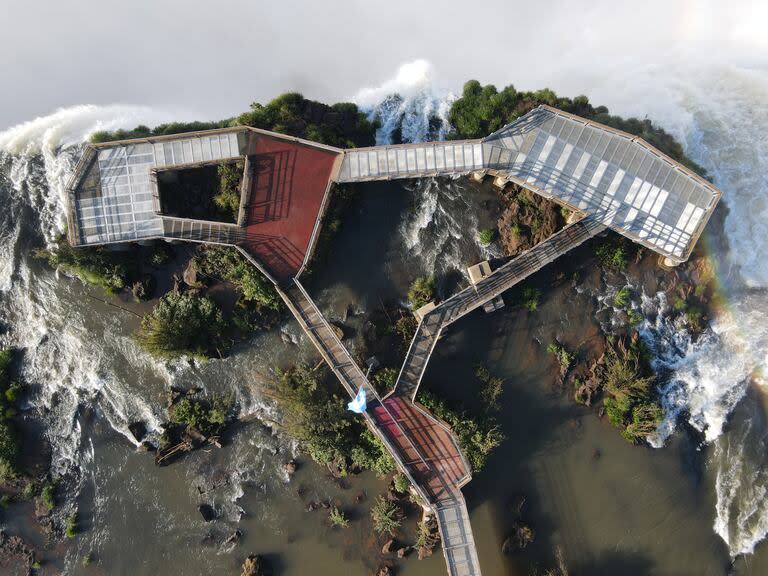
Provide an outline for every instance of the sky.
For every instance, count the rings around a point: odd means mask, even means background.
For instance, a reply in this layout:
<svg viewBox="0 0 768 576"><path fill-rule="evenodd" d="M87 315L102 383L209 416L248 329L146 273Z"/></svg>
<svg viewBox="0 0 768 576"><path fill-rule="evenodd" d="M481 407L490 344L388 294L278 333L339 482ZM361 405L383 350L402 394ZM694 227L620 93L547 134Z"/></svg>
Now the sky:
<svg viewBox="0 0 768 576"><path fill-rule="evenodd" d="M566 95L611 96L636 73L648 77L655 67L680 63L711 66L721 62L764 71L768 65L768 36L763 29L768 17L768 2L699 0L624 2L613 0L567 1L467 0L389 0L380 3L369 0L282 0L278 2L220 0L204 2L197 0L4 0L2 11L5 25L0 38L2 91L0 97L0 130L62 108L84 104L145 106L162 111L161 116L179 119L213 119L237 114L255 100L263 102L286 90L297 90L309 97L327 101L351 100L364 88L386 83L403 64L420 58L428 62L436 86L457 92L468 78L521 88L550 87ZM615 97L620 106L633 106Z"/></svg>

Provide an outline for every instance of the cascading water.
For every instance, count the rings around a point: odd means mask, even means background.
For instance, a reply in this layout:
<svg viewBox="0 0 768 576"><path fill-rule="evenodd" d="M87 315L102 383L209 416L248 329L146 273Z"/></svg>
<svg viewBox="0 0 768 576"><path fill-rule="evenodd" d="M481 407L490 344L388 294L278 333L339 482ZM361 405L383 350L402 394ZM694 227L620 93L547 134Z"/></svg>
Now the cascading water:
<svg viewBox="0 0 768 576"><path fill-rule="evenodd" d="M734 555L752 552L768 531L768 476L766 413L760 404L768 344L768 267L762 258L768 251L766 243L768 150L764 128L768 123L768 91L765 77L759 72L730 69L691 76L654 74L653 81L667 97L649 102L647 112L684 142L689 155L711 172L729 210L724 226L729 251L714 253L728 304L709 331L695 342L665 316L663 299L649 294L640 304L650 318L642 332L656 352L656 366L667 376L662 390L667 418L652 441L661 447L682 415L704 435L715 476L716 501L714 527ZM130 320L106 310L88 312L79 284L63 281L30 260L29 246L54 238L63 225L63 188L77 155L79 145L92 130L156 123L167 118L144 109L86 106L69 108L0 133L0 284L0 315L7 330L1 337L3 344L24 347L23 374L36 390L30 400L31 408L44 415L53 447L54 467L59 473L70 472L89 460L90 444L84 440L78 410L83 403L94 405L115 430L130 438L126 425L133 419L143 420L156 433L164 412L156 391L180 379L202 384L216 371L223 371L224 388L235 392L245 411L259 410L258 395L242 389L242 374L263 368L268 359L245 355L201 372L186 366L157 363L140 352L130 339ZM428 63L421 61L404 66L392 81L359 92L355 100L382 124L376 137L379 143L444 138L447 128L447 112L454 97L434 88ZM462 242L474 240L478 224L467 211L460 211L462 181L413 183L419 189L416 206L400 224L405 248L428 270L463 270ZM241 469L251 453L243 446L235 466ZM623 93L617 100L647 103L647 99ZM228 502L241 494L241 483L234 482ZM272 439L263 437L260 446L277 451ZM243 480L252 480L258 473L243 473ZM641 91L643 82L625 84ZM143 381L153 381L158 384L142 389ZM599 98L611 105L611 96Z"/></svg>
<svg viewBox="0 0 768 576"><path fill-rule="evenodd" d="M609 106L613 99L635 114L641 101L643 111L675 135L684 145L688 155L707 169L721 189L728 212L725 223L727 253L723 249L713 254L729 305L695 343L681 325L672 323L665 314L666 304L660 296L647 297L639 305L651 320L645 322L642 333L656 354L654 365L665 377L662 392L666 419L651 440L654 446L662 447L682 416L712 445L711 461L716 468L717 505L714 529L727 543L732 555L752 552L756 544L765 537L768 524L768 507L760 495L768 491L768 458L764 452L737 450L740 439L762 445L768 441L765 418L751 418L748 426L740 420L734 421L734 430L728 430L729 418L746 394L751 381L763 389L768 360L764 352L768 346L768 267L765 263L768 211L765 195L768 185L768 140L763 127L768 126L768 79L759 71L731 68L688 71L655 68L631 71L632 81L624 83L624 93L601 96ZM433 86L429 64L419 61L403 66L396 77L378 87L361 91L356 99L382 126L377 135L378 143L418 141L446 133L446 122L436 131L434 117L445 119L454 95L440 92ZM425 233L440 214L440 203L449 197L426 185L417 208L402 228L405 246L416 253L422 252L425 263L441 262L434 250L424 245ZM658 98L643 98L636 92L650 86ZM451 222L439 222L443 235L450 235ZM461 270L459 261L450 264Z"/></svg>

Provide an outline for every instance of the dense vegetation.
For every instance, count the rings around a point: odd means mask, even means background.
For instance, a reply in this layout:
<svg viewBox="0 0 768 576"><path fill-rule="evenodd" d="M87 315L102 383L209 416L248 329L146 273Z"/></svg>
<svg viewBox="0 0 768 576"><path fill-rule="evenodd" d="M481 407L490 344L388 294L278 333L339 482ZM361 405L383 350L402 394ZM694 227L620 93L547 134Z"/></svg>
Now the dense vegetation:
<svg viewBox="0 0 768 576"><path fill-rule="evenodd" d="M375 143L376 124L369 121L366 114L362 113L354 103L339 103L330 105L306 99L300 93L290 92L277 97L265 105L258 103L251 104L251 110L237 117L233 125L245 125L287 134L338 147L348 147L369 146Z"/></svg>
<svg viewBox="0 0 768 576"><path fill-rule="evenodd" d="M324 368L317 372L305 365L299 365L287 370L279 370L267 384L269 395L275 399L282 409L285 428L289 434L298 440L310 456L319 464L326 465L343 475L356 469L370 469L380 475L388 474L394 470L394 462L378 439L370 432L361 419L347 411L344 399L330 392L331 386L337 387L337 382L327 383L327 373Z"/></svg>
<svg viewBox="0 0 768 576"><path fill-rule="evenodd" d="M227 349L228 344L224 337L227 325L220 308L209 298L189 291L185 292L174 290L163 296L153 310L142 318L141 327L136 336L143 348L152 354L162 357L177 357L188 353L201 358L207 358L213 355L221 356L223 351Z"/></svg>
<svg viewBox="0 0 768 576"><path fill-rule="evenodd" d="M94 133L91 137L92 143L102 143L117 140L142 138L233 126L244 125L291 135L334 146L345 147L368 146L374 144L377 125L373 122L352 103L340 103L329 105L308 99L298 93L292 92L280 95L265 105L255 102L251 104L250 110L235 118L214 122L177 122L160 125L154 128L141 125L131 130L102 131Z"/></svg>
<svg viewBox="0 0 768 576"><path fill-rule="evenodd" d="M226 423L228 413L232 407L232 402L220 397L215 397L211 400L186 396L175 402L168 411L172 423L190 426L207 436L216 435Z"/></svg>
<svg viewBox="0 0 768 576"><path fill-rule="evenodd" d="M614 345L608 347L604 364L600 374L605 397L604 404L609 422L621 431L622 436L627 440L634 443L639 441L656 430L661 421L663 414L656 391L653 386L654 378L649 369L645 351L640 340L636 336L628 341L619 338Z"/></svg>
<svg viewBox="0 0 768 576"><path fill-rule="evenodd" d="M481 85L477 80L470 80L464 84L462 96L453 103L449 112L449 120L454 129L451 136L458 139L471 138L482 138L518 118L541 104L546 104L574 114L638 136L666 154L700 174L705 175L704 169L685 156L682 146L666 131L654 125L650 120L633 118L625 119L618 116L611 115L605 106L593 106L586 96L581 95L574 98L560 97L548 88L531 92L519 92L511 84L500 91L493 85Z"/></svg>
<svg viewBox="0 0 768 576"><path fill-rule="evenodd" d="M104 143L119 140L123 140L143 138L154 136L162 136L194 131L206 130L227 127L231 125L233 121L232 118L220 121L206 122L195 121L189 122L175 122L162 124L152 128L142 125L137 126L131 130L121 129L113 131L97 131L91 135L90 140L93 143Z"/></svg>
<svg viewBox="0 0 768 576"><path fill-rule="evenodd" d="M68 242L65 236L61 234L52 247L34 250L34 256L45 261L52 267L68 275L77 277L83 282L100 287L109 293L114 293L126 288L130 288L138 299L151 297L151 287L147 282L145 275L149 269L166 264L173 257L173 250L166 242L158 241L149 246L134 245L131 251L115 251L103 246L73 248Z"/></svg>
<svg viewBox="0 0 768 576"><path fill-rule="evenodd" d="M482 404L480 410L473 414L460 407L450 407L445 401L434 394L421 388L418 393L417 401L435 416L448 424L458 439L461 449L468 460L473 472L479 472L484 466L491 452L500 445L504 438L497 420L499 405L498 401L502 391L503 380L491 375L487 368L480 366L476 369L476 375L479 385L479 398Z"/></svg>
<svg viewBox="0 0 768 576"><path fill-rule="evenodd" d="M0 355L0 483L6 482L17 476L17 462L21 447L21 438L12 421L16 413L16 408L21 390L21 385L12 379L11 369L12 359L12 350L1 350Z"/></svg>
<svg viewBox="0 0 768 576"><path fill-rule="evenodd" d="M410 304L413 310L417 310L433 300L435 296L435 281L433 277L417 277L410 285L407 297Z"/></svg>
<svg viewBox="0 0 768 576"><path fill-rule="evenodd" d="M259 308L275 311L281 310L282 302L272 283L234 247L207 245L199 248L195 256L195 262L199 272L220 281L231 282L241 294L242 300Z"/></svg>
<svg viewBox="0 0 768 576"><path fill-rule="evenodd" d="M231 222L237 222L239 209L244 166L244 162L234 162L236 163L220 164L217 166L218 184L218 189L213 198L214 203L221 213L226 214Z"/></svg>

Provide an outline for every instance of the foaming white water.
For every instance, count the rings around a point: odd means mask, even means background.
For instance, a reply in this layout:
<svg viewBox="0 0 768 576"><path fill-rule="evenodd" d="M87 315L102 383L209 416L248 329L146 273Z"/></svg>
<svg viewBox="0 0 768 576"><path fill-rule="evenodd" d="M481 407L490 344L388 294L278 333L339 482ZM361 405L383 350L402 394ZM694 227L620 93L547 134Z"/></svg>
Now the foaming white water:
<svg viewBox="0 0 768 576"><path fill-rule="evenodd" d="M713 67L666 64L662 65L617 67L597 86L593 100L623 114L647 115L683 142L687 154L707 169L724 193L723 200L729 211L724 225L729 253L713 255L719 267L719 276L728 289L729 309L713 322L710 330L694 342L681 324L671 322L665 312L666 304L661 296L645 297L641 305L648 318L642 332L656 353L655 366L665 377L662 393L666 417L651 442L661 447L673 432L681 415L685 414L690 425L703 433L705 441L715 446L712 454L718 494L715 529L728 544L733 555L751 551L766 531L757 527L768 524L768 506L755 497L740 498L739 484L759 482L768 466L768 456L755 454L753 460L745 463L743 449L720 450L720 442L738 443L739 438L728 438L728 419L743 398L751 381L762 383L762 375L768 373L768 321L768 265L764 257L768 252L768 127L768 81L766 73L724 65ZM449 108L452 97L438 92L430 85L431 73L423 73L403 91L408 96L371 102L369 95L399 90L398 77L383 84L380 91L367 91L358 101L382 121L378 142L391 142L394 136L407 142L403 110L420 99L428 101L430 110ZM437 216L438 200L427 190L413 217L402 230L408 250L426 252L421 258L436 259L420 241ZM413 131L416 141L431 133L423 114L418 130ZM754 487L755 494L768 488L768 480L762 488ZM443 97L443 106L433 103Z"/></svg>
<svg viewBox="0 0 768 576"><path fill-rule="evenodd" d="M11 164L7 169L13 194L24 203L33 207L39 215L42 231L48 241L64 229L65 187L73 169L79 147L93 132L134 126L143 123L155 124L162 120L169 120L169 114L157 112L147 108L117 105L107 106L82 105L59 109L51 114L16 125L0 133L0 161ZM42 173L32 170L32 163L41 162L44 168Z"/></svg>
<svg viewBox="0 0 768 576"><path fill-rule="evenodd" d="M375 87L362 89L353 99L362 109L367 111L370 118L381 123L376 135L377 144L381 145L396 142L415 142L444 139L448 125L448 112L455 97L451 92L438 90L434 85L432 64L424 60L417 60L402 65L394 77Z"/></svg>

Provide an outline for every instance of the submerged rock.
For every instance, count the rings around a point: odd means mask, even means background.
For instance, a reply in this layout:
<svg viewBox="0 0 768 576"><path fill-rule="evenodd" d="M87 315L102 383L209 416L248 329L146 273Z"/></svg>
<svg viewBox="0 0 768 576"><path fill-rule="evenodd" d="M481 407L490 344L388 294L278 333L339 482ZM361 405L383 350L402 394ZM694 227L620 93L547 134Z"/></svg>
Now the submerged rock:
<svg viewBox="0 0 768 576"><path fill-rule="evenodd" d="M502 546L502 552L507 555L523 550L535 540L535 531L529 526L522 522L516 521L513 525L512 533L504 542Z"/></svg>
<svg viewBox="0 0 768 576"><path fill-rule="evenodd" d="M9 536L4 530L0 530L0 569L4 567L18 567L25 566L30 573L35 562L35 551L25 543L23 539L17 536Z"/></svg>
<svg viewBox="0 0 768 576"><path fill-rule="evenodd" d="M147 433L147 429L145 423L141 421L137 421L129 424L128 427L129 430L137 442L142 442Z"/></svg>
<svg viewBox="0 0 768 576"><path fill-rule="evenodd" d="M204 504L198 505L198 510L203 518L205 522L209 522L215 519L216 515L214 508L209 504Z"/></svg>
<svg viewBox="0 0 768 576"><path fill-rule="evenodd" d="M272 567L263 556L259 555L251 554L245 560L242 566L241 572L241 576L272 576Z"/></svg>

